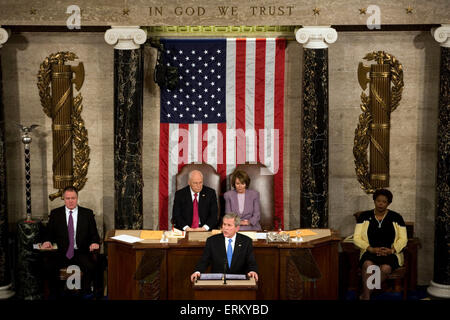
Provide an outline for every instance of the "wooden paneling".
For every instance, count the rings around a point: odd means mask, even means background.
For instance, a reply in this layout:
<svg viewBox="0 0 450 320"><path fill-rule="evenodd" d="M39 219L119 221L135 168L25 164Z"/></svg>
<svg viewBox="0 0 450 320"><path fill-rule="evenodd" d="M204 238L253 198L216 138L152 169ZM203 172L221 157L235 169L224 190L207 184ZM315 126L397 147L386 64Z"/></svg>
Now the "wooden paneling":
<svg viewBox="0 0 450 320"><path fill-rule="evenodd" d="M134 276L136 269L136 251L129 245L119 243L115 243L112 245L108 246L108 298L112 300L121 299L135 299L139 298L135 294L137 291L136 283L134 280Z"/></svg>
<svg viewBox="0 0 450 320"><path fill-rule="evenodd" d="M268 299L272 300L279 299L279 276L280 272L279 265L279 250L276 248L260 248L256 247L254 250L255 257L258 267L259 271L258 278L259 276L257 295L258 300Z"/></svg>
<svg viewBox="0 0 450 320"><path fill-rule="evenodd" d="M168 262L168 286L170 289L168 295L168 300L192 300L194 296L190 280L190 276L195 270L195 266L202 256L203 248L175 249L174 247L170 252Z"/></svg>
<svg viewBox="0 0 450 320"><path fill-rule="evenodd" d="M195 271L195 267L203 252L204 242L182 240L175 244L145 244L139 243L132 245L122 243L111 239L107 239L108 251L108 295L111 300L120 299L153 299L190 300L194 299L194 291L190 282L190 275ZM338 248L339 238L332 236L305 244L268 244L264 241L254 242L254 252L259 270L259 279L256 299L260 300L293 299L338 299ZM315 282L305 281L299 273L312 272L302 268L299 258L304 254L311 254L322 276Z"/></svg>

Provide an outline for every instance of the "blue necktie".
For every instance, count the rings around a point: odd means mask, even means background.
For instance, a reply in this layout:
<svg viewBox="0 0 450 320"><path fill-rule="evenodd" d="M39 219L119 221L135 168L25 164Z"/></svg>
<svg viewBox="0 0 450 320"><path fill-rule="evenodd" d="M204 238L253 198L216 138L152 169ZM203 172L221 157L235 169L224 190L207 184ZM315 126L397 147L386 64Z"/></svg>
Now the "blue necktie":
<svg viewBox="0 0 450 320"><path fill-rule="evenodd" d="M227 249L227 254L228 266L231 267L231 263L232 259L233 251L231 243L232 243L232 239L229 239L229 243Z"/></svg>

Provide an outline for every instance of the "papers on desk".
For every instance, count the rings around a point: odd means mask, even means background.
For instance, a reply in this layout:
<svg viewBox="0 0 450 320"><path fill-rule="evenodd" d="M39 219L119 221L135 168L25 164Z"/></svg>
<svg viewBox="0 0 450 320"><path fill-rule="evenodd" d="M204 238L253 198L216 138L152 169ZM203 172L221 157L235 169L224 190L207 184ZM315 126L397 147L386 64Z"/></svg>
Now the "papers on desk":
<svg viewBox="0 0 450 320"><path fill-rule="evenodd" d="M117 236L111 237L111 239L122 241L128 243L135 243L144 240L138 237L131 236L129 235L122 234Z"/></svg>
<svg viewBox="0 0 450 320"><path fill-rule="evenodd" d="M171 231L167 231L166 234L167 237L170 238L182 239L185 238L186 232L178 229L177 228L173 228Z"/></svg>
<svg viewBox="0 0 450 320"><path fill-rule="evenodd" d="M248 231L241 231L237 232L239 233L246 236L250 238L254 241L258 240L257 239L256 234L256 232Z"/></svg>
<svg viewBox="0 0 450 320"><path fill-rule="evenodd" d="M266 240L267 238L267 233L265 232L256 232L256 239L259 240Z"/></svg>
<svg viewBox="0 0 450 320"><path fill-rule="evenodd" d="M284 232L288 233L291 238L293 237L297 237L297 231L299 231L299 235L303 237L306 236L314 236L318 234L319 233L314 232L309 229L295 229L297 230L285 231Z"/></svg>
<svg viewBox="0 0 450 320"><path fill-rule="evenodd" d="M142 230L140 234L140 238L142 239L155 240L159 240L163 237L164 231L158 230Z"/></svg>
<svg viewBox="0 0 450 320"><path fill-rule="evenodd" d="M219 280L223 279L223 273L204 273L200 275L200 280ZM226 279L229 280L246 280L247 278L245 274L226 274Z"/></svg>

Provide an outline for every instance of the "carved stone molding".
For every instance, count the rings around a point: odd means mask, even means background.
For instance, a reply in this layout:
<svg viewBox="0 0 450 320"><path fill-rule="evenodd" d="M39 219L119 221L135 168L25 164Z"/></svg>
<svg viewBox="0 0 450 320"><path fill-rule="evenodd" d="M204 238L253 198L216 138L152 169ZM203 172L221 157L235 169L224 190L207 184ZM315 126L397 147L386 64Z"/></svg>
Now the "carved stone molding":
<svg viewBox="0 0 450 320"><path fill-rule="evenodd" d="M0 27L0 49L4 43L8 40L9 35L7 30Z"/></svg>
<svg viewBox="0 0 450 320"><path fill-rule="evenodd" d="M442 47L445 47L450 48L450 24L445 24L440 27L431 30L433 36L437 42L439 42Z"/></svg>
<svg viewBox="0 0 450 320"><path fill-rule="evenodd" d="M334 43L337 39L337 34L336 30L328 26L305 26L305 27L298 29L295 34L296 40L300 43L304 45L304 48L311 49L323 49L328 48L328 44Z"/></svg>
<svg viewBox="0 0 450 320"><path fill-rule="evenodd" d="M111 45L114 45L114 49L123 50L131 50L138 49L141 44L145 43L147 38L147 34L145 30L139 28L139 26L112 26L111 29L107 30L104 37L106 42Z"/></svg>

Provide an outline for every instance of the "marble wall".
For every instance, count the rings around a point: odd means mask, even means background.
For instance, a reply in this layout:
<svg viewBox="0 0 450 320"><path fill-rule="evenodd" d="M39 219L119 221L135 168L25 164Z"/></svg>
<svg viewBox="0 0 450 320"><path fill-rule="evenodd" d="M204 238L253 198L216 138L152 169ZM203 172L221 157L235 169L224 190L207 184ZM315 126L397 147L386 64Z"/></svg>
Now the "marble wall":
<svg viewBox="0 0 450 320"><path fill-rule="evenodd" d="M26 212L25 197L23 147L20 138L20 132L16 123L27 125L38 124L39 126L32 134L31 154L32 210L34 218L46 219L49 211L64 204L59 198L49 202L48 195L54 192L52 180L52 163L53 159L52 148L51 120L43 113L36 84L39 66L48 55L61 51L72 51L78 55L79 61L83 61L86 72L84 84L80 91L83 97L83 109L82 116L88 131L89 145L91 149L88 179L85 187L79 194L79 205L92 208L96 213L96 219L99 230L103 234L104 223L112 225L115 211L107 205L113 202L113 164L113 74L113 48L103 40L103 34L98 33L13 33L8 42L3 48L3 54L5 58L2 62L3 71L7 162L8 204L11 224L24 217ZM108 208L103 209L104 203Z"/></svg>
<svg viewBox="0 0 450 320"><path fill-rule="evenodd" d="M427 280L432 278L433 263L434 218L435 210L435 180L437 151L436 146L438 100L439 92L439 45L434 40L429 32L340 32L336 43L331 46L329 51L330 117L329 125L330 139L329 179L330 227L338 229L343 236L353 233L354 219L352 214L357 211L373 207L372 198L364 193L356 179L352 153L354 133L361 111L359 106L361 90L357 78L357 68L360 61L368 64L363 58L367 52L382 50L391 53L403 64L405 86L399 107L391 114L390 165L390 189L393 193L394 197L390 208L402 214L404 221L415 222L415 236L419 237L423 245L419 252L419 281L427 285Z"/></svg>
<svg viewBox="0 0 450 320"><path fill-rule="evenodd" d="M336 43L329 47L329 226L340 231L342 237L352 233L354 222L352 214L356 211L374 207L371 198L362 191L356 179L352 152L354 133L360 112L360 89L357 79L357 66L365 54L373 50L385 50L397 57L403 65L405 86L401 103L392 115L391 144L391 188L395 196L391 208L401 213L406 221L415 222L415 234L423 241L419 254L419 283L427 285L432 276L434 225L436 153L436 132L439 86L439 47L428 32L340 32ZM74 51L85 65L86 77L82 90L84 110L82 116L88 129L91 160L86 186L80 193L80 204L94 209L100 233L114 228L113 92L113 48L105 43L103 33L59 33L27 32L14 33L2 49L2 60L6 130L8 200L9 222L14 223L25 216L23 149L15 122L28 125L35 123L40 125L34 133L31 149L32 199L33 217L45 219L52 208L62 205L62 200L48 201L48 194L53 193L51 169L52 161L51 120L43 113L36 84L39 65L50 53L65 50ZM300 176L302 76L302 46L294 41L289 41L287 48L285 110L284 187L285 229L294 228L300 225ZM150 229L158 227L158 159L159 137L159 87L153 83L153 70L156 58L154 49L144 48L143 167L144 186L143 193L144 228Z"/></svg>

